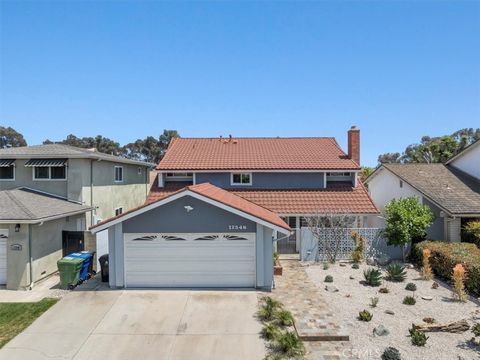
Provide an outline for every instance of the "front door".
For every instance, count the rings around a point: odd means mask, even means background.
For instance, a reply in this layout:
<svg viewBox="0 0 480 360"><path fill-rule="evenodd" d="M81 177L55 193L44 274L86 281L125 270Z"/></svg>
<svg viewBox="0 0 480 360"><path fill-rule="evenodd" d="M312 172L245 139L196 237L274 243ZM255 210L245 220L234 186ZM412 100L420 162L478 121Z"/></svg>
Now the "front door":
<svg viewBox="0 0 480 360"><path fill-rule="evenodd" d="M280 254L293 254L297 253L296 248L296 217L285 217L287 218L283 218L293 230L294 230L290 236L286 237L283 236L283 238L277 241L277 252Z"/></svg>
<svg viewBox="0 0 480 360"><path fill-rule="evenodd" d="M84 233L81 231L62 231L63 245L63 256L76 252L82 251L85 249L84 244Z"/></svg>

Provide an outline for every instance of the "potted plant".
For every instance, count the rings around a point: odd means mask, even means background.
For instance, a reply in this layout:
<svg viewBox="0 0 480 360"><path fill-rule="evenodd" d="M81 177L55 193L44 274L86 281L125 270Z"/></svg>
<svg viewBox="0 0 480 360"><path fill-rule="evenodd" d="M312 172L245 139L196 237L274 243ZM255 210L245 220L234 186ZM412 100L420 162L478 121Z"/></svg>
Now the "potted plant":
<svg viewBox="0 0 480 360"><path fill-rule="evenodd" d="M283 271L283 269L281 265L279 260L279 256L278 252L274 252L273 254L274 268L274 275L282 275Z"/></svg>

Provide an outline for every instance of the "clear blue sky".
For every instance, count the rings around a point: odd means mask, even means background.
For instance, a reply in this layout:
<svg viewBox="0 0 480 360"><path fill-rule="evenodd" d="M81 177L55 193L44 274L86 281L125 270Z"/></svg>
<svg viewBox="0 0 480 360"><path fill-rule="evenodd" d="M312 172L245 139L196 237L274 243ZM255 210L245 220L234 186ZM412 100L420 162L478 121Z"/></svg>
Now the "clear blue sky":
<svg viewBox="0 0 480 360"><path fill-rule="evenodd" d="M24 134L29 144L39 143L45 139L58 140L71 133L81 136L103 135L124 143L150 135L157 135L165 128L178 130L182 136L214 136L231 134L235 136L334 136L345 147L347 129L354 124L362 129L362 157L365 164L374 166L379 153L401 150L424 135L442 135L463 127L480 127L480 2L317 2L295 3L252 2L166 3L152 1L102 2L0 2L0 24L1 33L0 56L0 125L13 127Z"/></svg>

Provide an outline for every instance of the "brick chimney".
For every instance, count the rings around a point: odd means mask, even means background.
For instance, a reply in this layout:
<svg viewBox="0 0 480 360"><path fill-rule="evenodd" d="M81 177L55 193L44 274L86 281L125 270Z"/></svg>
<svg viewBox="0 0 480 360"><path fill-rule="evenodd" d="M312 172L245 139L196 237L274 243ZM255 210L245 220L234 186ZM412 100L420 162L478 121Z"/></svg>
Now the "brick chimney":
<svg viewBox="0 0 480 360"><path fill-rule="evenodd" d="M360 166L360 130L356 126L352 126L348 132L348 157L354 161Z"/></svg>

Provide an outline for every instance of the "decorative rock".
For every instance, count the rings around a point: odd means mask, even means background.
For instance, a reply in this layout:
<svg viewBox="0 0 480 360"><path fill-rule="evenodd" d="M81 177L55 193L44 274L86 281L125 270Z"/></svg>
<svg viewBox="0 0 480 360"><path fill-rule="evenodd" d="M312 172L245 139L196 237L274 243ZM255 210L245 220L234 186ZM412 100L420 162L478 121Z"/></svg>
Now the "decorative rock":
<svg viewBox="0 0 480 360"><path fill-rule="evenodd" d="M344 263L339 263L339 266L342 267L346 267L346 264Z"/></svg>
<svg viewBox="0 0 480 360"><path fill-rule="evenodd" d="M354 276L350 275L349 279L353 280L356 278Z"/></svg>
<svg viewBox="0 0 480 360"><path fill-rule="evenodd" d="M338 288L333 285L326 285L325 288L326 291L331 292L337 292L339 291Z"/></svg>
<svg viewBox="0 0 480 360"><path fill-rule="evenodd" d="M388 255L384 254L383 254L381 255L380 255L375 259L377 264L384 266L390 263L391 259Z"/></svg>
<svg viewBox="0 0 480 360"><path fill-rule="evenodd" d="M437 289L439 286L440 285L436 282L433 282L431 288L433 289Z"/></svg>
<svg viewBox="0 0 480 360"><path fill-rule="evenodd" d="M383 326L384 325L379 325L373 329L373 332L374 336L384 336L389 335L390 331Z"/></svg>
<svg viewBox="0 0 480 360"><path fill-rule="evenodd" d="M436 322L436 320L435 319L430 317L427 317L422 319L423 321L424 322L430 324L432 324Z"/></svg>
<svg viewBox="0 0 480 360"><path fill-rule="evenodd" d="M430 301L433 300L433 297L429 296L422 296L420 297L424 300Z"/></svg>
<svg viewBox="0 0 480 360"><path fill-rule="evenodd" d="M371 266L375 265L375 259L372 257L367 257L366 260L367 265L370 265Z"/></svg>
<svg viewBox="0 0 480 360"><path fill-rule="evenodd" d="M409 263L405 263L407 264L404 264L405 268L410 269L414 269L414 265Z"/></svg>
<svg viewBox="0 0 480 360"><path fill-rule="evenodd" d="M385 310L385 313L391 315L395 315L395 312L391 310Z"/></svg>

